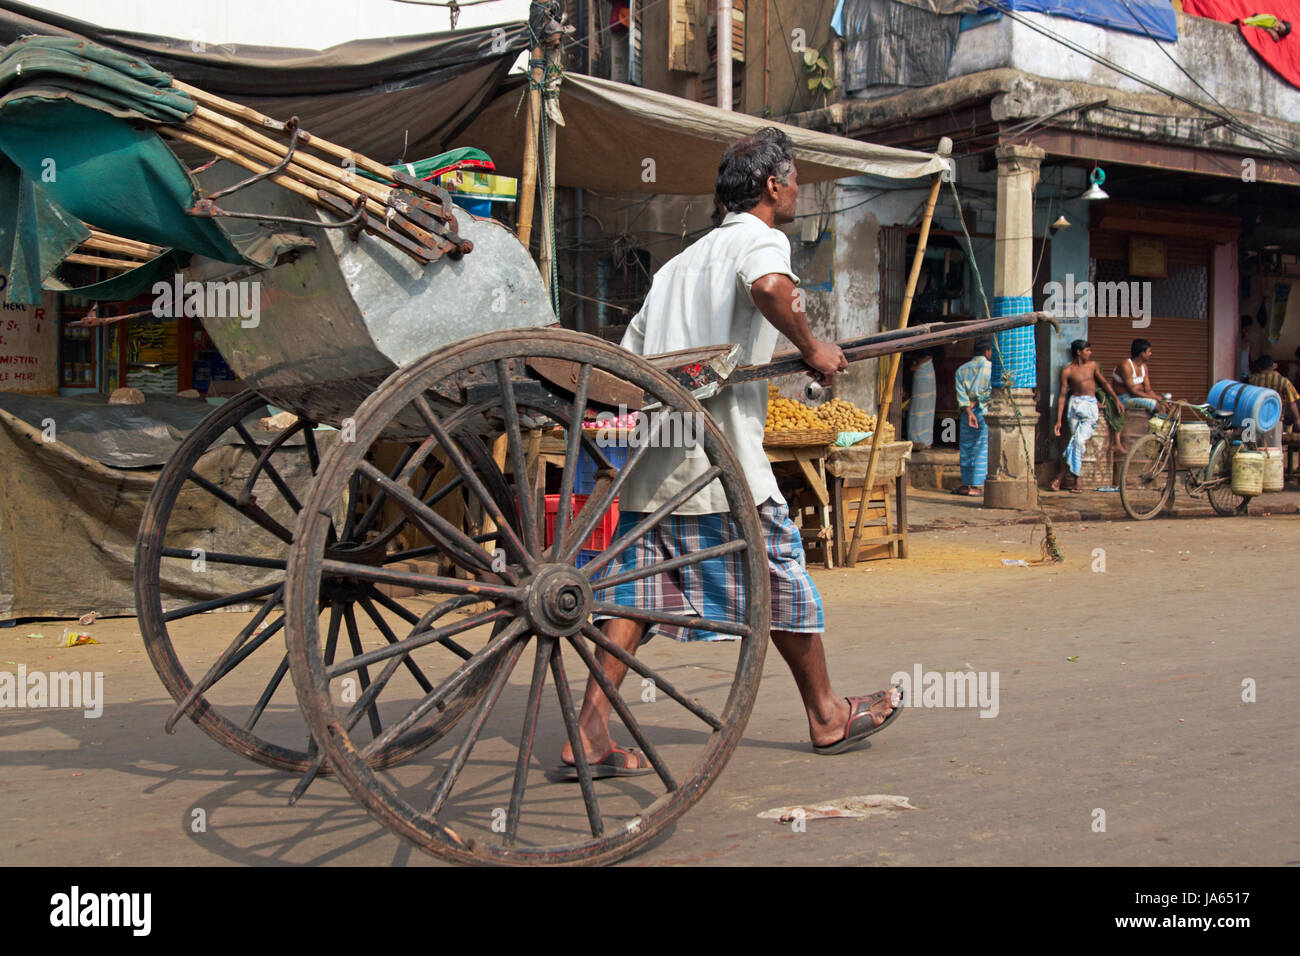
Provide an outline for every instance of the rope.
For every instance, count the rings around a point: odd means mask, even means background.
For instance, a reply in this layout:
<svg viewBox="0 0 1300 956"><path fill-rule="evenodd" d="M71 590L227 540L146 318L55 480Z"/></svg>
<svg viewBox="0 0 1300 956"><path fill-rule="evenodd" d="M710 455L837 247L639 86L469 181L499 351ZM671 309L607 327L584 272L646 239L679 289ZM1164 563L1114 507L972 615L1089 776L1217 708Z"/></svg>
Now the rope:
<svg viewBox="0 0 1300 956"><path fill-rule="evenodd" d="M992 318L980 272L964 217L964 213L955 183L955 176L949 182L956 206L958 220L965 240L970 261L983 307L985 318ZM1043 560L1048 563L1064 563L1064 556L1058 544L1050 518L1044 510L1039 510L1044 525ZM1028 447L1022 416L1018 402L1011 401L1027 467L1033 472L1033 458ZM1009 367L1003 363L1003 387L1010 391L1012 381ZM996 333L993 337L994 352L1001 358L1000 348Z"/></svg>

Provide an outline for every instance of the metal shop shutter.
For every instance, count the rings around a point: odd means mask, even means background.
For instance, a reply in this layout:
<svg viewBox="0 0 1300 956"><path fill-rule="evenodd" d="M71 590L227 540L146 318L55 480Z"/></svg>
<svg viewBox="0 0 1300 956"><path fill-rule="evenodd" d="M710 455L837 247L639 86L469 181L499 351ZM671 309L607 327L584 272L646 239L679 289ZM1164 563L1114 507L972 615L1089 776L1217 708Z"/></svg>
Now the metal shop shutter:
<svg viewBox="0 0 1300 956"><path fill-rule="evenodd" d="M1113 318L1091 317L1088 321L1088 338L1092 345L1094 357L1108 379L1118 362L1129 357L1131 341L1136 338L1146 338L1152 345L1151 376L1159 393L1170 392L1177 398L1198 402L1203 402L1209 390L1209 324L1206 319L1164 318L1154 316L1146 329L1134 329L1131 319L1123 317Z"/></svg>

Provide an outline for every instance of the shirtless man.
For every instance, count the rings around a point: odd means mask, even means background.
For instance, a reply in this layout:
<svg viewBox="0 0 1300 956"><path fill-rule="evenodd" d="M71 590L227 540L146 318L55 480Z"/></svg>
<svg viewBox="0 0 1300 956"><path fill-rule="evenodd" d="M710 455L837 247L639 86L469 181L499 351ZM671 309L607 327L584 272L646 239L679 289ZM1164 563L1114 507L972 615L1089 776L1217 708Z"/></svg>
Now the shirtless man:
<svg viewBox="0 0 1300 956"><path fill-rule="evenodd" d="M1051 485L1052 490L1059 492L1065 467L1075 476L1075 485L1068 490L1078 494L1077 480L1082 468L1084 451L1098 421L1100 410L1096 395L1097 383L1118 402L1118 398L1110 384L1104 377L1097 363L1093 361L1090 343L1081 339L1071 342L1072 362L1062 368L1055 433L1059 437L1062 433L1062 419L1066 413L1068 396L1068 414L1071 436L1064 453L1062 465Z"/></svg>
<svg viewBox="0 0 1300 956"><path fill-rule="evenodd" d="M1155 391L1151 383L1148 364L1152 353L1150 341L1139 338L1131 342L1131 357L1117 365L1112 375L1121 408L1131 405L1155 412L1160 404L1160 397Z"/></svg>

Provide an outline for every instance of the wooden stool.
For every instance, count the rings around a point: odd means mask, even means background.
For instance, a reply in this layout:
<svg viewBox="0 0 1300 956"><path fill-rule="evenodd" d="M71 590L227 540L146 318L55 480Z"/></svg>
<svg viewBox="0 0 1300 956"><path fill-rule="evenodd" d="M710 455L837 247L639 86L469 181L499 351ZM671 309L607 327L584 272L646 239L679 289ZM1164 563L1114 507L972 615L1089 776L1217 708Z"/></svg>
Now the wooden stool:
<svg viewBox="0 0 1300 956"><path fill-rule="evenodd" d="M904 555L905 532L900 531L898 518L891 494L898 479L891 479L875 486L870 493L856 556L846 556L847 563L884 558L897 558ZM846 553L851 544L852 530L856 525L862 486L860 478L857 485L846 483L838 496L839 511L836 517L842 532Z"/></svg>

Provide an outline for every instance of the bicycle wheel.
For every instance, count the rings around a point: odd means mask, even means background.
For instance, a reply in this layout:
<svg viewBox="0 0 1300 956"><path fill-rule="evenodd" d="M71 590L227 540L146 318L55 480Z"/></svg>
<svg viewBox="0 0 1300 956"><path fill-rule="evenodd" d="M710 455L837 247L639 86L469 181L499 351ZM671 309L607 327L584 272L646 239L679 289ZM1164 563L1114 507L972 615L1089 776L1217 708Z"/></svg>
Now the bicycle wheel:
<svg viewBox="0 0 1300 956"><path fill-rule="evenodd" d="M1147 520L1157 515L1172 499L1175 476L1175 463L1172 442L1154 434L1147 434L1138 440L1129 450L1122 465L1120 485L1121 502L1127 514L1134 520Z"/></svg>
<svg viewBox="0 0 1300 956"><path fill-rule="evenodd" d="M1221 440L1212 450L1210 460L1206 468L1206 488L1207 496L1214 511L1221 516L1230 516L1248 513L1249 496L1238 495L1231 487L1231 469L1233 453L1233 447L1227 440Z"/></svg>

